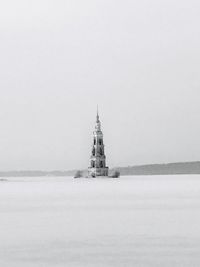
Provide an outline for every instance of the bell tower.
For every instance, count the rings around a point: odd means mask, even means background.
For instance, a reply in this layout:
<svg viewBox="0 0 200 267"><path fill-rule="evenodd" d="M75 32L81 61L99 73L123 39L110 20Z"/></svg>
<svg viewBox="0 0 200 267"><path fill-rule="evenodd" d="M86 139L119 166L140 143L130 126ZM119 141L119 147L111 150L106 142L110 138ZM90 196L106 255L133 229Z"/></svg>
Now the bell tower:
<svg viewBox="0 0 200 267"><path fill-rule="evenodd" d="M90 166L88 169L88 171L89 177L108 176L108 167L106 167L106 158L104 149L103 134L101 130L101 122L100 122L98 109L97 108L97 112L96 121L95 130L93 133L93 137L92 154L90 158Z"/></svg>

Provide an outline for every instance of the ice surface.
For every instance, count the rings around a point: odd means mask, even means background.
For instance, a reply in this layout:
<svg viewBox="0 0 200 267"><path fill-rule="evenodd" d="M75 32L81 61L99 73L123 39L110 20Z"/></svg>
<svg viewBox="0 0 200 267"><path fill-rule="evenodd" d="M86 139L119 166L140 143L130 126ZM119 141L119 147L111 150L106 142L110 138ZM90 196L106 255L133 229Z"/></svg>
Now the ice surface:
<svg viewBox="0 0 200 267"><path fill-rule="evenodd" d="M78 267L91 267L95 266L122 267L130 266L135 267L166 267L200 267L200 176L196 175L186 176L170 176L122 177L118 179L84 179L62 178L11 178L0 182L0 267L49 267L53 266Z"/></svg>

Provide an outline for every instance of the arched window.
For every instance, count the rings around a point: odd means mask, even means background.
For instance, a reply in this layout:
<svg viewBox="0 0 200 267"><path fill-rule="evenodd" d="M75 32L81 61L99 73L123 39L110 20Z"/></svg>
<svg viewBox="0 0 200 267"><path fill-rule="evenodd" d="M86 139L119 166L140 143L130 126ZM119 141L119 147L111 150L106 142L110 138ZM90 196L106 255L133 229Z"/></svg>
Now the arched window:
<svg viewBox="0 0 200 267"><path fill-rule="evenodd" d="M93 169L95 166L95 161L93 161L91 163Z"/></svg>
<svg viewBox="0 0 200 267"><path fill-rule="evenodd" d="M103 161L100 162L100 167L103 168L104 166L103 165Z"/></svg>
<svg viewBox="0 0 200 267"><path fill-rule="evenodd" d="M99 150L100 155L103 155L103 151L101 147Z"/></svg>
<svg viewBox="0 0 200 267"><path fill-rule="evenodd" d="M99 139L99 145L102 145L102 141L103 140Z"/></svg>
<svg viewBox="0 0 200 267"><path fill-rule="evenodd" d="M95 156L95 148L93 148L92 153L93 156Z"/></svg>
<svg viewBox="0 0 200 267"><path fill-rule="evenodd" d="M94 137L94 145L96 145L96 139Z"/></svg>

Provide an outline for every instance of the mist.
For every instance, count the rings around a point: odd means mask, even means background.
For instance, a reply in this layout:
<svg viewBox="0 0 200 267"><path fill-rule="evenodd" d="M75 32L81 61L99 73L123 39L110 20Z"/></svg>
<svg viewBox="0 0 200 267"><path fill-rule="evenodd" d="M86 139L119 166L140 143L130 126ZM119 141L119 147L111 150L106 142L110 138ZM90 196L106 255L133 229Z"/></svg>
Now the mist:
<svg viewBox="0 0 200 267"><path fill-rule="evenodd" d="M195 161L200 159L200 148L199 144L200 128L199 120L200 108L200 51L200 19L199 15L200 1L170 1L146 0L138 1L82 1L78 0L72 1L26 1L5 1L0 4L0 125L0 170L41 169L45 170L87 168L91 152L92 134L94 128L97 104L98 104L104 137L108 167L181 161Z"/></svg>

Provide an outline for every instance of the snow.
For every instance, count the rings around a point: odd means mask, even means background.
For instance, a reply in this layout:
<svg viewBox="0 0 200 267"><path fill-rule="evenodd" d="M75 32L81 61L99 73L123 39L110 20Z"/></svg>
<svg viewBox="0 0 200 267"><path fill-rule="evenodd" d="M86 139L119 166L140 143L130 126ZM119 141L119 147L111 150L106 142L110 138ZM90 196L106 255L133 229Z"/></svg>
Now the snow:
<svg viewBox="0 0 200 267"><path fill-rule="evenodd" d="M53 266L66 267L91 267L95 266L102 267L124 267L128 266L141 267L154 267L159 266L166 267L200 267L200 175L184 175L182 176L144 176L122 177L118 179L79 179L54 177L40 178L10 178L6 181L0 181L0 266L5 267L49 267Z"/></svg>

